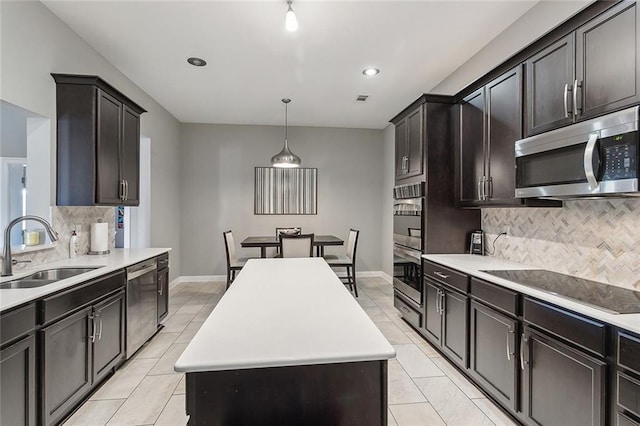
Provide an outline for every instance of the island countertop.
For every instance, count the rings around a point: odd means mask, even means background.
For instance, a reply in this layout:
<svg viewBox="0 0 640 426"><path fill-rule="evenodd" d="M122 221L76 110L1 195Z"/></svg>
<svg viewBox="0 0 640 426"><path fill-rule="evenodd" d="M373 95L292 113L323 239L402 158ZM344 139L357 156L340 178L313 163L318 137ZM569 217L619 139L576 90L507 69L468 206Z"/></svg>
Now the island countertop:
<svg viewBox="0 0 640 426"><path fill-rule="evenodd" d="M186 372L214 371L384 360L395 357L394 349L322 258L298 259L253 259L248 262L175 364L175 371Z"/></svg>

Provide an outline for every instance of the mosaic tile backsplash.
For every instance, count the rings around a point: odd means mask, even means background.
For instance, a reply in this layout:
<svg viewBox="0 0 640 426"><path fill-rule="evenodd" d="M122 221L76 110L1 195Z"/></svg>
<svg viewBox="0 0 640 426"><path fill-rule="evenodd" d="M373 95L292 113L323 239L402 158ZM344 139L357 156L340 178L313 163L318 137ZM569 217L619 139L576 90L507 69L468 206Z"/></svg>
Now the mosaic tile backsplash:
<svg viewBox="0 0 640 426"><path fill-rule="evenodd" d="M505 226L509 227L509 235L500 237L496 242L493 256L584 278L607 283L640 291L640 199L615 199L611 200L566 201L563 208L528 208L482 209L482 227L485 231L488 250L492 251L492 242Z"/></svg>
<svg viewBox="0 0 640 426"><path fill-rule="evenodd" d="M60 237L54 248L32 252L14 254L14 259L21 260L29 259L32 263L24 264L18 264L13 267L14 271L64 259L69 259L69 243L72 231L75 230L75 225L81 225L81 231L78 237L79 249L79 255L84 255L89 251L90 243L90 225L100 220L109 224L109 233L110 237L109 246L112 250L115 246L115 207L60 207L54 206L52 209L52 219L51 223L53 227L58 233Z"/></svg>

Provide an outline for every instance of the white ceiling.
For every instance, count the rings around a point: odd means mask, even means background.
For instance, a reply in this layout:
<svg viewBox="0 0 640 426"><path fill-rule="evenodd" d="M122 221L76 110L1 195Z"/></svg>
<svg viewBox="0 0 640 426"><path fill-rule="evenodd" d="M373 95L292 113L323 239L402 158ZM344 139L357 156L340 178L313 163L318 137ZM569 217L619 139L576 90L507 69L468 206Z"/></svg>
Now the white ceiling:
<svg viewBox="0 0 640 426"><path fill-rule="evenodd" d="M294 125L371 128L383 128L391 118L424 92L428 92L534 5L537 1L293 1L300 28L295 34L284 30L285 1L58 1L44 0L44 4L117 68L182 122L282 125L284 113L280 98L289 97L294 101L289 105L289 124ZM203 68L195 68L185 62L190 55L204 58L209 64ZM381 68L381 73L374 77L363 77L361 70L371 65ZM367 103L355 103L358 94L370 95Z"/></svg>

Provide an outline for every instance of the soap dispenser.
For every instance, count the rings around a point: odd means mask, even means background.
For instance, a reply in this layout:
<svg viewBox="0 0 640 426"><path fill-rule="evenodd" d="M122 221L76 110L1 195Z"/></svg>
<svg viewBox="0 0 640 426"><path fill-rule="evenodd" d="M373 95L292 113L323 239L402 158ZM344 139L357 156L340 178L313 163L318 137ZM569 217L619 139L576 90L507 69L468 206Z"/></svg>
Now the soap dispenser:
<svg viewBox="0 0 640 426"><path fill-rule="evenodd" d="M76 231L72 231L72 232L69 244L69 248L70 258L74 258L77 257L79 250L79 246Z"/></svg>

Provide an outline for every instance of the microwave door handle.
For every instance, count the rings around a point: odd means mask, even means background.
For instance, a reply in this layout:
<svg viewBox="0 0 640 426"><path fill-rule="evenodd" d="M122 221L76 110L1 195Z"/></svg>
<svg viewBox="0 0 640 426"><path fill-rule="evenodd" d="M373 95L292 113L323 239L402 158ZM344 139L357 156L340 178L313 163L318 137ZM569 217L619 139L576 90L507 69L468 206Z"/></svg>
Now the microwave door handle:
<svg viewBox="0 0 640 426"><path fill-rule="evenodd" d="M595 190L599 184L596 177L593 167L593 157L597 142L598 138L598 134L590 134L585 150L584 155L584 168L585 174L591 190Z"/></svg>

